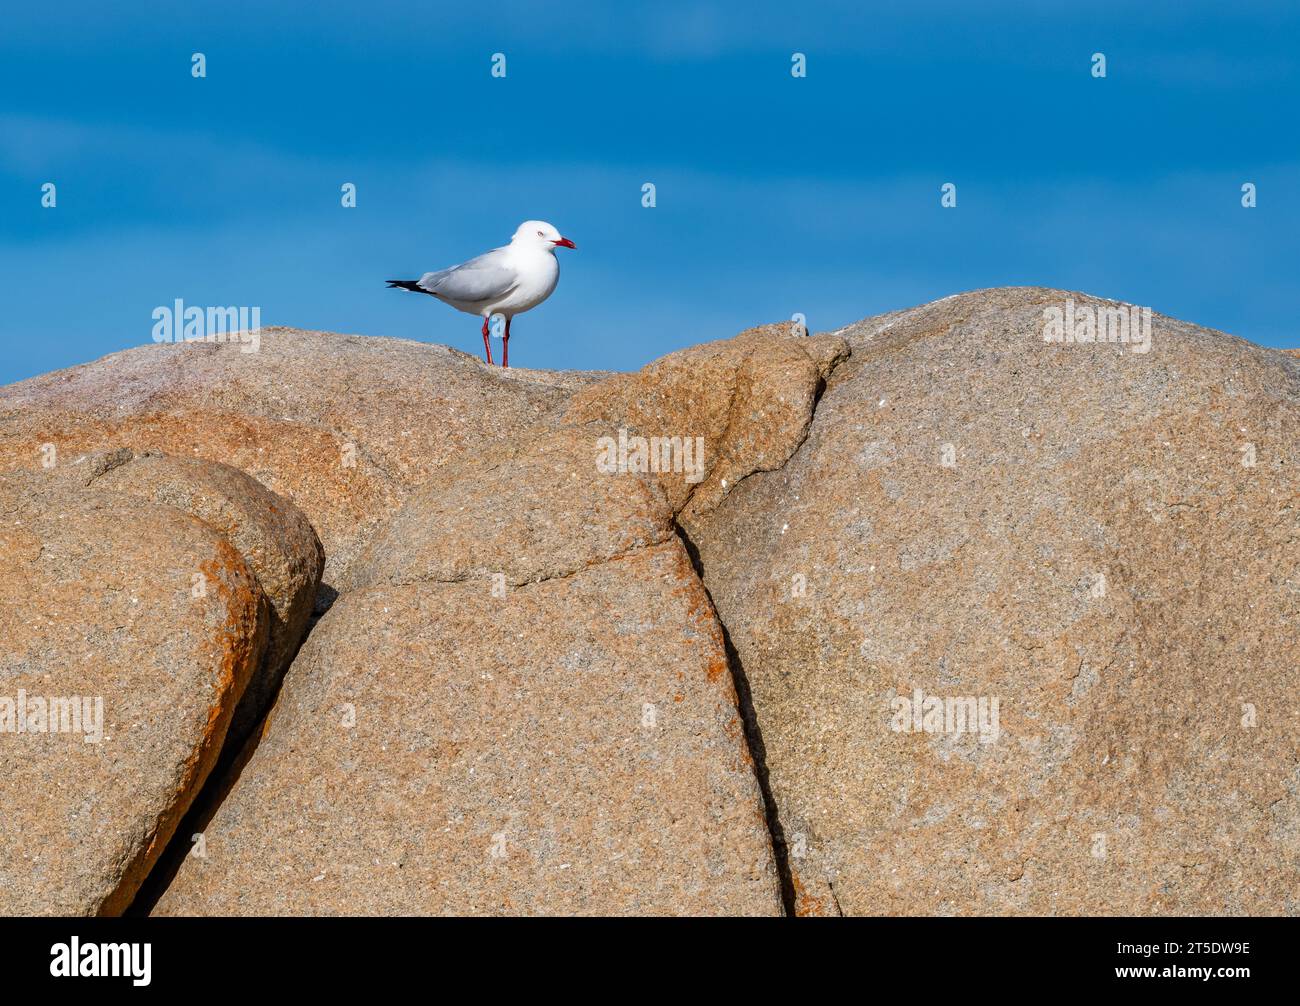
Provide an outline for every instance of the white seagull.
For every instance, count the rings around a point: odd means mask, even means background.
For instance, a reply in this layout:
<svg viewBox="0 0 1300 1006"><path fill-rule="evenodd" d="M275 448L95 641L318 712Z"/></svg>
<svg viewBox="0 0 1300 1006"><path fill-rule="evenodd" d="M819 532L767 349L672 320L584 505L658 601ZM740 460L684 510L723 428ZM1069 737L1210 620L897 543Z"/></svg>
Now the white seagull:
<svg viewBox="0 0 1300 1006"><path fill-rule="evenodd" d="M532 309L548 298L558 283L560 267L553 251L558 247L576 249L575 243L561 235L555 227L543 221L530 220L520 224L508 245L494 249L459 265L425 274L418 280L388 280L389 287L428 294L461 311L483 316L482 332L487 363L493 365L489 339L489 319L498 313L505 318L502 367L508 367L508 344L512 316Z"/></svg>

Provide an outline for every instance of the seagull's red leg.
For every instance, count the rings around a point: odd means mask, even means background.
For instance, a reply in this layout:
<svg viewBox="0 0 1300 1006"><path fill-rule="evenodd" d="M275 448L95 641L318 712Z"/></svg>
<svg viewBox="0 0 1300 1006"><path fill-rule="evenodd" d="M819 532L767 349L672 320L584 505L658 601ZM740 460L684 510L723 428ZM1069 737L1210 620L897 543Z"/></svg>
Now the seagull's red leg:
<svg viewBox="0 0 1300 1006"><path fill-rule="evenodd" d="M482 334L484 342L486 359L489 366L493 365L493 362L490 348L489 333L489 319L485 317L483 323Z"/></svg>
<svg viewBox="0 0 1300 1006"><path fill-rule="evenodd" d="M503 369L508 367L508 342L510 335L510 318L506 317L505 324L503 342L503 361L502 365Z"/></svg>

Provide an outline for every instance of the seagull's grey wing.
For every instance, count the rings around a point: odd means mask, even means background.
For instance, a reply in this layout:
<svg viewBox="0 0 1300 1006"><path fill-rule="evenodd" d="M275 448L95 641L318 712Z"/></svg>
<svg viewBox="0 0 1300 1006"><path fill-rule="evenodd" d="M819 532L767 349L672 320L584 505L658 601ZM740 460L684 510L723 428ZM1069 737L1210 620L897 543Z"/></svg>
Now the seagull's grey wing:
<svg viewBox="0 0 1300 1006"><path fill-rule="evenodd" d="M454 301L471 303L497 300L511 292L518 285L518 273L502 264L500 257L492 251L449 269L425 274L417 283L422 289Z"/></svg>

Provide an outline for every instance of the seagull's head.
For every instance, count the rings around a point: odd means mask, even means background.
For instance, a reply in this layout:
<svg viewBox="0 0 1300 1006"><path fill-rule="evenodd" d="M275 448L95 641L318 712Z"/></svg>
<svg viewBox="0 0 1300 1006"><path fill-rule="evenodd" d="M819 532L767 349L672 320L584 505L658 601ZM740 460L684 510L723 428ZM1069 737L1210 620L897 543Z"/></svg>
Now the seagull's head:
<svg viewBox="0 0 1300 1006"><path fill-rule="evenodd" d="M512 243L516 244L537 245L547 250L552 250L557 247L576 249L575 244L570 240L562 236L554 226L544 221L530 220L523 223L518 227L512 239Z"/></svg>

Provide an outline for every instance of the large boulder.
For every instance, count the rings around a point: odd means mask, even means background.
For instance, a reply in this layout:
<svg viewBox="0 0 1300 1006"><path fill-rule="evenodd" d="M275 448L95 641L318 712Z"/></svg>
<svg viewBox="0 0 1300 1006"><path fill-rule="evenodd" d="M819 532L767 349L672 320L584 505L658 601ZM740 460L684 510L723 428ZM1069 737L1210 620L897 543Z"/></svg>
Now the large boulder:
<svg viewBox="0 0 1300 1006"><path fill-rule="evenodd" d="M1032 288L982 291L875 318L841 331L853 354L831 374L806 440L782 468L745 479L719 508L684 523L748 684L800 914L1296 914L1300 889L1300 663L1300 363L1280 353L1155 314L1149 341L1045 342L1058 311L1078 325L1123 306L1068 292Z"/></svg>
<svg viewBox="0 0 1300 1006"><path fill-rule="evenodd" d="M720 633L709 602L680 544L673 540L567 576L493 592L491 581L422 582L347 591L320 622L293 665L257 750L203 834L203 854L188 856L156 908L158 914L777 914L782 906L759 791L750 766Z"/></svg>
<svg viewBox="0 0 1300 1006"><path fill-rule="evenodd" d="M232 760L242 739L261 716L305 631L321 571L321 545L301 512L242 472L215 462L120 450L74 457L41 472L0 472L0 500L9 576L0 587L0 643L0 686L0 724L5 764L21 762L2 782L14 833L0 836L0 869L22 893L9 908L18 913L117 914L129 904L224 750ZM88 724L95 735L85 748L47 716L44 730L17 732L21 693L68 712L61 725ZM49 842L49 827L62 837Z"/></svg>
<svg viewBox="0 0 1300 1006"><path fill-rule="evenodd" d="M236 704L261 660L269 626L268 609L255 575L234 546L216 530L179 510L116 494L91 492L42 473L11 473L0 480L0 671L0 913L4 915L116 915L128 905L214 764Z"/></svg>

